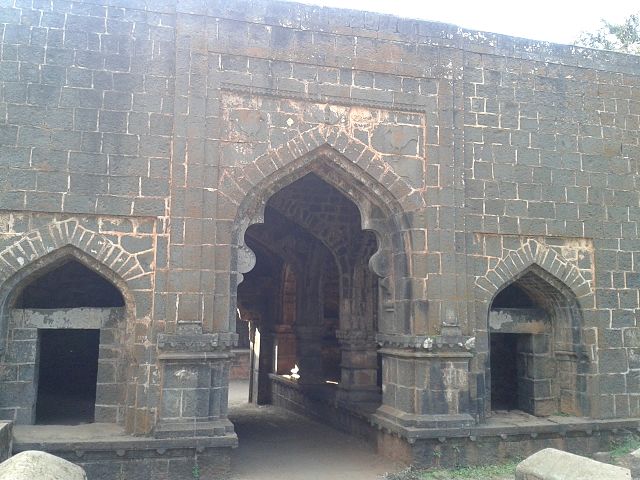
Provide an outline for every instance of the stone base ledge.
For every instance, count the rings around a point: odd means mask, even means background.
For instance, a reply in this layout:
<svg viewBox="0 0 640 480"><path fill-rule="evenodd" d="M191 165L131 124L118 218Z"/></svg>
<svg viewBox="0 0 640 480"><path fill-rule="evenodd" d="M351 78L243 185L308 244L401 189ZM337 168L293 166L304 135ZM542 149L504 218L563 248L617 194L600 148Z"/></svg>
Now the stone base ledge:
<svg viewBox="0 0 640 480"><path fill-rule="evenodd" d="M374 412L378 405L362 403L356 404L339 404L335 398L337 391L336 385L319 385L314 388L309 388L285 377L271 374L270 378L272 383L272 405L309 417L314 418L335 428L355 436L373 445L375 441L376 430L371 426L370 414Z"/></svg>
<svg viewBox="0 0 640 480"><path fill-rule="evenodd" d="M496 437L506 440L510 437L524 436L534 439L539 436L548 435L560 437L575 434L591 435L595 433L604 431L616 434L620 431L640 432L640 419L634 418L598 420L579 417L552 416L543 418L529 415L519 420L516 415L512 418L507 415L502 418L491 418L478 425L470 415L410 415L403 412L398 412L388 406L381 406L372 417L372 422L378 429L401 437L412 443L420 439L468 438L474 441L479 438Z"/></svg>
<svg viewBox="0 0 640 480"><path fill-rule="evenodd" d="M422 468L451 468L466 465L485 465L528 456L542 449L550 447L582 455L589 455L608 449L612 442L620 442L638 431L638 421L629 419L623 429L620 422L577 422L572 426L568 424L546 431L536 432L534 428L515 425L509 426L504 424L457 430L453 429L412 430L413 438L402 437L397 433L382 429L378 430L377 447L379 453L405 463L409 463Z"/></svg>
<svg viewBox="0 0 640 480"><path fill-rule="evenodd" d="M470 414L414 415L400 411L388 406L382 405L372 416L371 420L373 425L390 433L394 433L410 441L417 438L436 437L441 437L443 432L457 432L470 430L475 423L474 419Z"/></svg>
<svg viewBox="0 0 640 480"><path fill-rule="evenodd" d="M159 423L154 430L154 438L188 438L211 437L223 437L229 435L234 434L234 428L232 423L228 419L217 420L198 422L180 421Z"/></svg>
<svg viewBox="0 0 640 480"><path fill-rule="evenodd" d="M31 450L39 450L62 456L66 453L80 461L89 457L97 457L103 460L107 458L120 459L128 457L144 458L159 457L184 456L187 449L199 453L208 450L223 448L235 448L238 444L238 439L236 433L227 433L217 436L208 436L173 438L138 437L125 434L110 424L104 424L108 434L96 436L92 435L91 427L100 426L99 424L63 428L58 434L52 434L51 429L38 426L15 427L13 443L13 453Z"/></svg>

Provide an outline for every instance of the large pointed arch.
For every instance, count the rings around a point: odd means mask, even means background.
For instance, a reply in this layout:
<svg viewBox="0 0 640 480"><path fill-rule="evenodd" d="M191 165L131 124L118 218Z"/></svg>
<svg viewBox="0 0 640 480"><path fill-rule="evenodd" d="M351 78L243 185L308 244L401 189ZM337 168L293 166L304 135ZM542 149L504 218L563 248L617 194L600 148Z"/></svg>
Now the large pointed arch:
<svg viewBox="0 0 640 480"><path fill-rule="evenodd" d="M253 266L254 258L244 243L244 234L249 225L264 222L264 210L267 200L277 191L310 173L314 173L341 192L358 207L361 215L361 226L363 230L372 230L376 235L381 249L372 259L372 267L379 276L386 277L390 263L379 255L382 251L405 251L404 240L399 234L408 228L404 214L405 210L396 197L381 184L339 152L329 145L322 145L267 175L251 188L238 206L232 237L233 244L238 247L238 273L247 273ZM234 177L234 182L242 182L241 178Z"/></svg>
<svg viewBox="0 0 640 480"><path fill-rule="evenodd" d="M408 255L408 225L406 213L424 207L423 193L412 188L385 163L376 152L336 127L320 126L302 134L279 148L258 158L247 166L222 171L220 195L223 201L233 204L235 212L231 234L230 265L231 269L230 298L233 305L236 295L235 291L243 276L253 268L256 255L245 245L244 234L249 226L264 222L264 210L267 202L274 193L308 174L313 173L336 189L356 205L360 213L361 229L374 232L379 247L369 261L370 268L380 279L381 305L387 319L386 325L402 325L404 330L409 322L404 319L408 297L405 291L403 299L396 299L397 282L411 275L410 255ZM229 313L229 326L233 327L235 314ZM235 307L230 304L229 312L235 312Z"/></svg>
<svg viewBox="0 0 640 480"><path fill-rule="evenodd" d="M407 212L422 209L425 205L422 193L409 185L402 177L397 174L389 164L383 161L380 155L365 144L354 138L338 127L326 125L320 125L298 135L291 140L257 158L248 164L223 170L220 177L221 193L232 203L238 206L247 203L247 198L260 189L255 189L267 178L275 179L288 175L306 165L316 162L323 157L327 164L335 164L355 178L360 177L369 188L372 195L384 198L395 204L394 208Z"/></svg>

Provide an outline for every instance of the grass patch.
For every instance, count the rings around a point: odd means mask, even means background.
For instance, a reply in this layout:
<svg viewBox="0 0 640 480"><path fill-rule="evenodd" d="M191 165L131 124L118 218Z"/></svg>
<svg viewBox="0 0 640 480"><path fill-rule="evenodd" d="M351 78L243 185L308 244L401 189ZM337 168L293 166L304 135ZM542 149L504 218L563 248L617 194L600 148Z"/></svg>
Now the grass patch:
<svg viewBox="0 0 640 480"><path fill-rule="evenodd" d="M520 461L514 461L502 464L478 466L455 468L457 469L446 469L427 471L422 474L419 480L461 480L465 479L488 480L502 476L513 476L517 465Z"/></svg>
<svg viewBox="0 0 640 480"><path fill-rule="evenodd" d="M435 470L431 469L427 470L415 469L411 467L397 473L387 474L384 478L387 480L464 480L468 479L479 480L491 480L497 477L502 477L509 476L512 478L515 473L515 469L519 461L513 461L502 464L456 468L450 469L439 469Z"/></svg>
<svg viewBox="0 0 640 480"><path fill-rule="evenodd" d="M640 448L640 436L632 435L622 440L611 442L611 457L615 459L624 456L637 449Z"/></svg>

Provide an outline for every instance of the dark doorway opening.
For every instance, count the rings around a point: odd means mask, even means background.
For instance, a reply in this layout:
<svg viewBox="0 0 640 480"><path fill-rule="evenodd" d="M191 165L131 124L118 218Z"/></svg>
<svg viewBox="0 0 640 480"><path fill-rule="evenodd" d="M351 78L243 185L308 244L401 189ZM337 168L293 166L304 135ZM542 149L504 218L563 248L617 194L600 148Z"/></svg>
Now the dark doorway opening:
<svg viewBox="0 0 640 480"><path fill-rule="evenodd" d="M36 411L36 424L62 424L71 425L83 423L90 423L94 422L100 333L99 329L40 329L39 334L40 345L39 378Z"/></svg>
<svg viewBox="0 0 640 480"><path fill-rule="evenodd" d="M52 270L45 273L38 277L31 283L25 287L17 299L14 308L49 309L92 307L96 308L107 307L121 307L125 305L124 299L116 287L103 277L75 260L68 260Z"/></svg>
<svg viewBox="0 0 640 480"><path fill-rule="evenodd" d="M518 334L506 333L490 333L490 339L491 355L490 359L491 377L491 392L492 406L493 410L514 410L519 408L518 390L519 384L518 359Z"/></svg>

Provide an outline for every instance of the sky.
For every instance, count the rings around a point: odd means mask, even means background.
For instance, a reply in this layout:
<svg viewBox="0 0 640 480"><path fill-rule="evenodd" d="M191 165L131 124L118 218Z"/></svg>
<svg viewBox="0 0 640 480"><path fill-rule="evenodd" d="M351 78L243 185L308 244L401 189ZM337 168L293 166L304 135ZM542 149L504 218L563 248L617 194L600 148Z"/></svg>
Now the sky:
<svg viewBox="0 0 640 480"><path fill-rule="evenodd" d="M388 13L403 17L416 18L454 24L468 29L479 30L557 43L573 44L582 31L594 31L601 26L602 17L612 23L619 23L630 14L640 11L640 0L536 0L528 2L515 0L382 0L293 0L298 2L326 6Z"/></svg>

